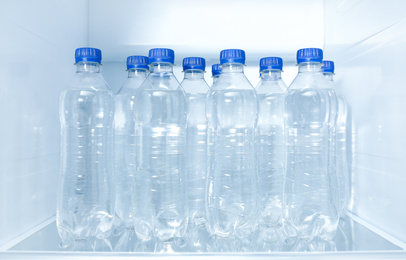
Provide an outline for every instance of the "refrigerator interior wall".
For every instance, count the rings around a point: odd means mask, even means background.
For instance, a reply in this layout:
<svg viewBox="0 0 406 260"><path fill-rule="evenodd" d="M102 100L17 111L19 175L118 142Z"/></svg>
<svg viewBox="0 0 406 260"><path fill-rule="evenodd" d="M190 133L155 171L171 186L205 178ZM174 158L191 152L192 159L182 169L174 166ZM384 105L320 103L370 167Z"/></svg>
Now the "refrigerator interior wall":
<svg viewBox="0 0 406 260"><path fill-rule="evenodd" d="M336 61L336 79L345 89L353 109L354 125L353 196L352 211L356 219L401 248L406 249L406 210L404 204L406 180L401 161L406 157L406 140L402 131L406 124L402 109L406 99L406 90L403 85L402 63L405 59L406 3L402 1L348 1L344 0L234 1L171 1L45 0L37 1L0 1L0 33L2 40L0 71L1 80L0 95L0 251L15 244L14 239L24 233L34 232L40 223L52 223L50 240L57 239L54 222L59 161L59 131L58 104L60 91L67 86L75 70L73 56L75 48L85 46L97 47L103 51L103 74L115 93L125 80L125 58L130 55L147 55L149 49L155 47L167 47L175 49L176 59L175 75L181 80L181 64L183 57L199 55L206 58L209 66L218 62L219 52L225 48L241 48L247 52L247 75L254 86L258 81L258 60L264 56L281 56L286 64L284 78L288 85L296 75L295 56L297 49L305 47L323 47L327 58ZM34 240L46 233L37 232L38 236L18 250L33 250ZM211 83L210 73L206 73L206 80Z"/></svg>
<svg viewBox="0 0 406 260"><path fill-rule="evenodd" d="M298 0L281 1L273 0L268 1L258 0L247 1L241 0L225 0L221 1L211 0L200 1L196 0L188 1L177 0L167 1L152 0L148 1L140 1L122 0L118 1L100 0L89 0L90 4L89 13L89 44L95 44L104 51L105 61L114 62L121 62L131 53L147 53L150 48L162 47L173 48L175 52L176 63L180 65L181 57L186 57L192 55L200 55L207 59L209 63L217 63L220 50L228 48L240 48L246 50L248 61L256 64L265 52L269 55L279 55L290 61L295 60L295 50L305 47L322 47L324 37L323 30L323 0L302 1Z"/></svg>
<svg viewBox="0 0 406 260"><path fill-rule="evenodd" d="M406 1L331 1L325 0L325 58L334 60L336 64L336 75L337 83L343 86L352 108L354 125L353 192L352 212L370 225L392 237L390 241L395 241L401 247L406 248L406 209L405 205L406 191L406 177L404 163L406 156L406 140L405 136L406 118L404 114L404 109L406 102L406 92L403 68L406 57Z"/></svg>
<svg viewBox="0 0 406 260"><path fill-rule="evenodd" d="M1 42L0 55L1 59L0 68L0 159L0 246L5 243L55 215L57 183L59 168L59 119L58 106L60 93L75 72L73 55L75 47L87 45L88 28L87 23L87 2L79 0L50 1L46 0L35 1L19 0L17 1L0 1L0 28Z"/></svg>
<svg viewBox="0 0 406 260"><path fill-rule="evenodd" d="M164 2L159 0L141 1L122 0L118 1L100 0L89 0L89 44L103 50L104 59L103 74L114 92L118 91L126 78L125 65L125 58L130 55L148 55L149 48L162 47L172 48L175 52L175 63L174 72L178 80L182 80L182 59L189 56L200 56L205 58L207 63L205 79L211 86L211 65L219 62L219 54L222 49L233 48L239 48L246 51L246 75L254 86L258 83L259 79L258 67L259 59L265 56L281 56L284 60L284 80L288 85L293 79L297 71L295 66L297 49L305 47L323 47L324 32L323 17L323 0L302 1L298 0L281 1L273 0L269 1L257 0L248 1L236 0L225 0L185 1L177 0Z"/></svg>

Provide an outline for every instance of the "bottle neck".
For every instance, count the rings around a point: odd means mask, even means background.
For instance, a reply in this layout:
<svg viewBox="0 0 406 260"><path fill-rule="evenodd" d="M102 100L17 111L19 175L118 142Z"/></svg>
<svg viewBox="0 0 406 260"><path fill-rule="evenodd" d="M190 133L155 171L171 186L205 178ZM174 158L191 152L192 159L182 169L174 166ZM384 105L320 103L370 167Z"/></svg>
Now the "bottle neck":
<svg viewBox="0 0 406 260"><path fill-rule="evenodd" d="M143 78L147 77L149 72L147 71L149 70L143 69L128 69L128 78Z"/></svg>
<svg viewBox="0 0 406 260"><path fill-rule="evenodd" d="M204 77L204 72L203 70L199 70L192 69L188 70L185 70L184 73L184 78L187 79L203 79Z"/></svg>
<svg viewBox="0 0 406 260"><path fill-rule="evenodd" d="M333 81L333 76L334 74L330 72L324 72L323 74L328 81Z"/></svg>
<svg viewBox="0 0 406 260"><path fill-rule="evenodd" d="M76 62L77 71L75 72L80 73L100 73L100 68L101 64L96 62L78 62L77 64Z"/></svg>
<svg viewBox="0 0 406 260"><path fill-rule="evenodd" d="M151 64L150 65L150 69L151 73L173 73L173 64L171 63L153 63Z"/></svg>
<svg viewBox="0 0 406 260"><path fill-rule="evenodd" d="M321 72L321 69L322 63L316 62L304 62L299 64L298 63L299 69L299 73L314 72Z"/></svg>
<svg viewBox="0 0 406 260"><path fill-rule="evenodd" d="M281 70L264 70L260 72L260 75L261 79L272 80L280 80L281 78Z"/></svg>
<svg viewBox="0 0 406 260"><path fill-rule="evenodd" d="M240 63L225 63L221 65L222 69L221 72L222 74L233 73L243 73L244 71L244 65Z"/></svg>
<svg viewBox="0 0 406 260"><path fill-rule="evenodd" d="M221 74L217 74L217 75L212 76L213 80L213 84L216 83L220 75Z"/></svg>

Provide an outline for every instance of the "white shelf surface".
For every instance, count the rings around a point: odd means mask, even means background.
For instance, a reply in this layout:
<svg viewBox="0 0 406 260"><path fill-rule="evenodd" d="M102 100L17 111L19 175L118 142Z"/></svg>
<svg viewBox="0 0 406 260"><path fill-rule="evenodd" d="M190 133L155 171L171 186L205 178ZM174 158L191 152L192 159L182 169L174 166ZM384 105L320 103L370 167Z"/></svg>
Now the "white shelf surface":
<svg viewBox="0 0 406 260"><path fill-rule="evenodd" d="M245 259L271 257L275 259L284 259L294 257L297 259L339 259L343 258L348 259L402 259L406 258L405 244L387 235L383 232L374 228L355 216L351 215L340 222L340 227L334 240L337 250L334 252L282 252L260 253L173 253L138 253L116 252L77 252L65 251L59 247L60 239L57 232L54 216L42 224L0 247L0 258L10 259L22 259L29 258L50 259L54 258L63 259L78 259L82 258L87 259L94 258L113 259L125 257L132 257L153 259L161 257L170 258L195 258L211 256L211 258L230 258L234 259L238 258ZM117 241L117 237L111 237L110 241L113 248Z"/></svg>

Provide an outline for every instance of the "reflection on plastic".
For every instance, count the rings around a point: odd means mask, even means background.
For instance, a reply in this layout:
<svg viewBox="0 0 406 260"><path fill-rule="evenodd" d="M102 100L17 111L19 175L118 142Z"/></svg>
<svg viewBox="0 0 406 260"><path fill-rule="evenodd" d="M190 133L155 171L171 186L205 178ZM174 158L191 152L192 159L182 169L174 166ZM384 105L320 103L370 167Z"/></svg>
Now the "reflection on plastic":
<svg viewBox="0 0 406 260"><path fill-rule="evenodd" d="M193 228L195 233L191 234L187 233L184 237L174 239L165 243L160 243L155 239L144 241L134 238L129 229L123 228L119 236L113 233L108 239L109 243L104 242L104 244L111 245L115 252L149 252L147 253L160 252L166 253L175 252L211 252L215 253L226 252L253 252L266 253L279 252L308 251L317 252L334 250L339 251L380 250L400 250L395 246L375 233L367 229L359 223L353 221L350 217L346 216L345 218L341 218L337 231L332 243L328 243L319 239L304 242L300 242L295 233L294 229L285 223L277 229L267 228L268 229L261 228L256 231L250 240L243 240L234 236L233 239L213 236L209 236L206 228ZM102 242L91 240L87 245L82 241L77 241L77 243L68 247L58 247L59 242L57 233L55 223L51 222L48 226L26 239L11 249L15 251L24 250L37 251L35 250L48 251L98 251L103 249ZM103 251L110 251L109 246L106 247ZM130 239L127 243L126 239Z"/></svg>
<svg viewBox="0 0 406 260"><path fill-rule="evenodd" d="M113 251L133 252L136 251L135 245L138 244L138 239L133 228L128 228L124 230L124 231L121 235L119 240L115 246Z"/></svg>

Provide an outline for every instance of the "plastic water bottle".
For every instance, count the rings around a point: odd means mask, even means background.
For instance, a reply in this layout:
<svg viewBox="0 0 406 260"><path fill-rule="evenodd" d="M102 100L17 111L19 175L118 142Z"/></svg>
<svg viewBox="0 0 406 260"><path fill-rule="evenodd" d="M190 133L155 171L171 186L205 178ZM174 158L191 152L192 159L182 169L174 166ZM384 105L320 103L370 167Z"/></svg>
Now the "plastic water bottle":
<svg viewBox="0 0 406 260"><path fill-rule="evenodd" d="M221 65L219 64L216 64L212 65L212 75L213 81L212 85L214 85L217 81L221 73Z"/></svg>
<svg viewBox="0 0 406 260"><path fill-rule="evenodd" d="M261 79L256 88L259 104L259 108L257 132L257 147L258 173L259 183L258 187L259 215L259 222L262 226L257 243L256 251L277 251L281 246L283 241L280 229L282 225L282 215L283 185L285 166L285 154L283 110L284 104L284 94L287 88L281 77L283 62L281 58L277 57L267 57L260 60L260 73Z"/></svg>
<svg viewBox="0 0 406 260"><path fill-rule="evenodd" d="M348 168L347 153L347 146L348 142L347 138L349 130L351 123L349 113L349 109L348 104L345 97L342 89L339 85L335 84L333 80L334 72L334 62L330 61L323 61L322 71L325 77L329 82L334 89L336 93L338 102L338 112L336 126L336 162L338 181L338 191L339 195L338 204L338 209L341 217L345 215L348 207L350 195L350 181Z"/></svg>
<svg viewBox="0 0 406 260"><path fill-rule="evenodd" d="M297 237L303 240L310 240L318 236L323 239L330 240L335 234L338 222L338 214L335 202L337 186L337 176L332 172L329 164L331 159L331 130L335 119L333 113L336 96L329 86L321 71L323 53L321 49L313 48L308 48L297 51L297 59L299 70L298 74L288 89L285 96L285 136L287 144L287 157L286 174L284 186L284 218L296 231Z"/></svg>
<svg viewBox="0 0 406 260"><path fill-rule="evenodd" d="M207 169L207 120L205 112L206 110L206 97L209 87L204 79L205 59L197 57L188 57L183 60L184 79L181 84L186 94L187 113L186 152L185 169L188 179L188 184L189 222L189 234L188 238L193 251L206 251L205 242L208 236L206 229L205 206L205 192Z"/></svg>
<svg viewBox="0 0 406 260"><path fill-rule="evenodd" d="M188 180L189 221L196 225L201 225L205 223L205 183L207 171L207 120L205 112L206 104L206 96L209 88L204 79L205 59L196 57L190 57L183 60L184 79L181 84L186 94L187 120L187 125L186 160L185 167L188 178Z"/></svg>
<svg viewBox="0 0 406 260"><path fill-rule="evenodd" d="M137 91L135 100L136 122L136 135L140 153L138 157L137 175L134 184L134 205L135 229L140 240L148 240L154 235L160 242L170 242L175 238L184 236L187 227L188 217L188 209L184 163L185 147L186 105L184 92L173 73L174 53L171 49L158 48L149 50L150 74Z"/></svg>
<svg viewBox="0 0 406 260"><path fill-rule="evenodd" d="M281 77L282 65L282 59L278 57L269 57L260 59L260 73L261 79L256 88L259 104L259 110L257 131L258 135L257 150L258 154L259 188L259 212L261 224L268 226L275 226L279 225L282 217L282 201L285 157L284 156L284 123L283 118L284 94L287 88Z"/></svg>
<svg viewBox="0 0 406 260"><path fill-rule="evenodd" d="M144 56L131 56L127 58L127 65L128 77L124 84L115 97L115 172L116 194L116 214L123 223L128 227L133 226L133 206L131 193L132 193L134 178L136 171L136 162L137 154L136 149L135 126L135 119L134 102L136 91L141 85L149 74L148 58Z"/></svg>
<svg viewBox="0 0 406 260"><path fill-rule="evenodd" d="M115 179L116 201L116 215L124 227L129 230L118 229L117 233L124 232L115 248L116 251L133 251L136 239L134 231L134 226L133 209L136 205L132 200L133 185L135 178L138 153L135 132L135 120L134 101L137 90L149 74L148 58L144 56L131 56L127 58L127 65L128 77L122 87L119 91L115 98L115 152L114 156L115 160Z"/></svg>
<svg viewBox="0 0 406 260"><path fill-rule="evenodd" d="M217 81L208 94L206 113L208 120L208 142L209 166L206 205L208 224L211 234L223 238L234 236L248 238L256 228L257 222L257 173L255 147L255 130L257 125L258 109L258 100L254 89L244 74L245 51L237 49L226 49L219 54L222 67L222 71Z"/></svg>
<svg viewBox="0 0 406 260"><path fill-rule="evenodd" d="M78 48L75 53L77 71L71 88L62 92L60 100L61 144L61 170L59 179L57 213L56 219L58 231L63 245L67 246L75 241L83 241L91 239L103 239L109 236L112 228L114 212L114 183L112 178L113 166L112 154L113 148L113 130L114 102L110 89L100 73L101 59L101 50L93 48Z"/></svg>

